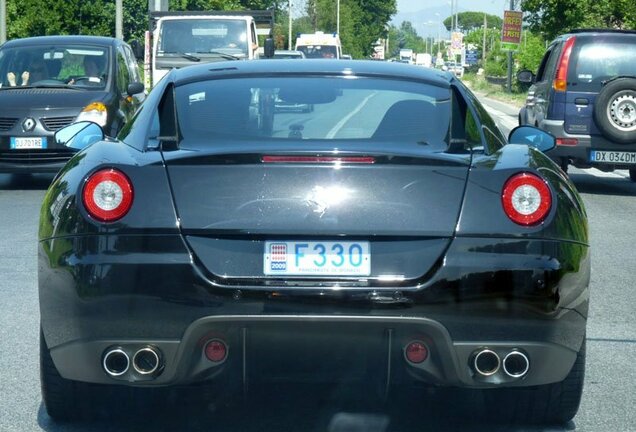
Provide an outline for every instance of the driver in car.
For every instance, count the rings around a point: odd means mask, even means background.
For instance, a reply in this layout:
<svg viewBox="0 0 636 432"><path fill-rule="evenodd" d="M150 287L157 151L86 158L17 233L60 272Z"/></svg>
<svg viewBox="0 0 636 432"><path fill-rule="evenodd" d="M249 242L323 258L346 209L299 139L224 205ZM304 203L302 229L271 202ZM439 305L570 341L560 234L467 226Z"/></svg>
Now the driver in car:
<svg viewBox="0 0 636 432"><path fill-rule="evenodd" d="M80 78L88 80L88 82L93 82L97 83L101 82L101 72L100 61L101 57L85 55L83 60L84 76ZM71 79L67 84L74 84L78 81L80 77L76 77Z"/></svg>

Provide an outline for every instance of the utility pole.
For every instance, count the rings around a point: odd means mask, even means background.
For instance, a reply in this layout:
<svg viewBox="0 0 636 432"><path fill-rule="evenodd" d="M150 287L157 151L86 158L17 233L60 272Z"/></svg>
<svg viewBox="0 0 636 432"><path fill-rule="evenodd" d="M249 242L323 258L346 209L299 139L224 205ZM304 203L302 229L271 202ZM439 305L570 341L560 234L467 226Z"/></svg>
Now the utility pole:
<svg viewBox="0 0 636 432"><path fill-rule="evenodd" d="M507 93L511 93L512 91L512 74L513 70L512 50L508 50L507 56L507 86L506 84ZM510 10L514 10L514 0L510 0Z"/></svg>
<svg viewBox="0 0 636 432"><path fill-rule="evenodd" d="M5 42L7 37L6 24L6 0L0 0L0 44L4 43Z"/></svg>
<svg viewBox="0 0 636 432"><path fill-rule="evenodd" d="M122 40L123 40L123 0L116 0L116 38Z"/></svg>
<svg viewBox="0 0 636 432"><path fill-rule="evenodd" d="M484 23L483 32L482 53L482 67L485 67L486 57L486 43L487 23L487 16L485 12L484 13Z"/></svg>
<svg viewBox="0 0 636 432"><path fill-rule="evenodd" d="M336 32L339 36L340 34L340 0L337 0L337 27Z"/></svg>
<svg viewBox="0 0 636 432"><path fill-rule="evenodd" d="M291 50L292 48L292 0L289 0L289 8L288 12L289 16L288 23L288 49Z"/></svg>

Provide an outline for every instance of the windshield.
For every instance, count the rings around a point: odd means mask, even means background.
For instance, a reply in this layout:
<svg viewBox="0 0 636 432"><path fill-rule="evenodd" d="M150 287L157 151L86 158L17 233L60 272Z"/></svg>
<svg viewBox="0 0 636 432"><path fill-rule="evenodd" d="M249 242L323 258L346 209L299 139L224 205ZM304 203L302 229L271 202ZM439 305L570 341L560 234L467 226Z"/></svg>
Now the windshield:
<svg viewBox="0 0 636 432"><path fill-rule="evenodd" d="M217 142L229 143L235 141L255 138L262 141L335 140L359 141L362 146L370 139L377 141L387 141L396 146L421 146L425 144L430 148L445 149L450 117L450 90L419 83L375 78L345 79L341 77L304 78L273 77L267 78L233 79L196 82L178 87L176 93L179 124L184 141L213 145Z"/></svg>
<svg viewBox="0 0 636 432"><path fill-rule="evenodd" d="M337 47L334 45L309 45L305 46L298 46L296 50L303 52L306 58L337 58Z"/></svg>
<svg viewBox="0 0 636 432"><path fill-rule="evenodd" d="M237 19L182 19L180 20L165 20L161 26L158 41L157 56L171 56L175 54L206 54L215 55L219 53L229 54L240 57L246 57L248 52L247 27L245 20Z"/></svg>
<svg viewBox="0 0 636 432"><path fill-rule="evenodd" d="M71 44L67 45L57 44L59 45L40 45L5 48L0 51L0 68L1 84L2 88L22 86L70 86L75 88L98 89L104 89L107 84L111 61L108 48L101 46Z"/></svg>

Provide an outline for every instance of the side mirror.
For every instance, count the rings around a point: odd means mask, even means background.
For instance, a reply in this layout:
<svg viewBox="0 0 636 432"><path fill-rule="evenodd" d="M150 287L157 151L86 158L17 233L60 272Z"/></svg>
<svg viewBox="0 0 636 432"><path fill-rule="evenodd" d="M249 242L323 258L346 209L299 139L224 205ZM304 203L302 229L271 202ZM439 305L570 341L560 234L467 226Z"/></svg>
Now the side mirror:
<svg viewBox="0 0 636 432"><path fill-rule="evenodd" d="M535 77L534 73L529 70L522 70L517 73L517 79L519 82L524 83L531 84L535 82Z"/></svg>
<svg viewBox="0 0 636 432"><path fill-rule="evenodd" d="M139 82L133 82L128 85L127 90L127 94L130 96L144 92L144 84Z"/></svg>
<svg viewBox="0 0 636 432"><path fill-rule="evenodd" d="M554 136L547 132L532 126L527 126L519 126L513 129L510 133L508 141L511 144L521 144L531 146L543 152L546 152L552 149L556 146L556 140Z"/></svg>
<svg viewBox="0 0 636 432"><path fill-rule="evenodd" d="M264 50L264 54L266 58L272 58L274 55L275 47L273 38L267 38L266 40L265 38Z"/></svg>
<svg viewBox="0 0 636 432"><path fill-rule="evenodd" d="M81 122L73 123L59 130L54 134L54 138L57 144L60 145L77 150L81 150L96 142L103 140L105 135L101 127L95 123L87 121L83 121Z"/></svg>
<svg viewBox="0 0 636 432"><path fill-rule="evenodd" d="M144 58L144 46L137 40L132 40L130 43L131 48L137 60L143 60Z"/></svg>

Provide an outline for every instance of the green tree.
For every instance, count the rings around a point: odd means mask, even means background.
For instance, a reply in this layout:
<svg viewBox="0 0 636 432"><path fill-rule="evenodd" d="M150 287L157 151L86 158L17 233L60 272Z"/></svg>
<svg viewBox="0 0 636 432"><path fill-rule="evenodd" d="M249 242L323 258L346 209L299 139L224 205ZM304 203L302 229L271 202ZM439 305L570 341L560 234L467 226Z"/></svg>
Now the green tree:
<svg viewBox="0 0 636 432"><path fill-rule="evenodd" d="M636 28L636 2L632 0L521 0L521 9L527 13L525 18L532 31L542 34L546 39L552 39L558 35L576 28L607 28L632 29Z"/></svg>
<svg viewBox="0 0 636 432"><path fill-rule="evenodd" d="M483 27L484 21L484 15L486 15L487 25L490 28L494 27L500 29L502 26L502 19L496 15L486 14L482 12L461 12L457 14L458 26L465 31L469 31L474 29ZM455 18L449 16L442 22L448 31L450 31L454 21L451 21Z"/></svg>

